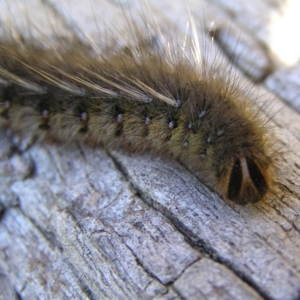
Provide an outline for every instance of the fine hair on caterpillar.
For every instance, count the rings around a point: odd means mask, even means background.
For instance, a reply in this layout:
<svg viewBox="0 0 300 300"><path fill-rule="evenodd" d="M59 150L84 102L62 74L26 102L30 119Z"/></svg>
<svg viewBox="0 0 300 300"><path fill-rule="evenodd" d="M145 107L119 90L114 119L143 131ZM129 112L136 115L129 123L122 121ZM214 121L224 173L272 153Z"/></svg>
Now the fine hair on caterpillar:
<svg viewBox="0 0 300 300"><path fill-rule="evenodd" d="M31 37L19 39L7 35L0 42L0 103L1 125L9 128L13 132L37 136L42 140L53 140L66 143L78 141L94 146L102 146L109 149L123 148L134 153L150 152L177 159L190 170L221 192L224 197L238 204L254 203L264 198L272 188L275 174L274 168L273 149L270 134L263 117L248 91L238 84L231 68L221 69L217 62L209 66L202 57L197 34L192 16L190 20L192 37L185 40L185 47L174 38L165 39L155 23L144 19L144 23L148 26L148 37L134 23L129 26L132 43L120 45L108 31L108 39L101 39L101 50L79 39L57 38L56 42L44 39L40 41Z"/></svg>

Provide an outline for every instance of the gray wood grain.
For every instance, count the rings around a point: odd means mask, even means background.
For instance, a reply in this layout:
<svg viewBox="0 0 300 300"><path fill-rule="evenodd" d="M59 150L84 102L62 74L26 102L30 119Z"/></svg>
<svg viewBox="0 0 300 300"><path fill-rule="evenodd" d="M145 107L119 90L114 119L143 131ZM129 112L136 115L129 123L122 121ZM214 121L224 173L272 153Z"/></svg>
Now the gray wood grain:
<svg viewBox="0 0 300 300"><path fill-rule="evenodd" d="M287 72L291 67L284 67L269 46L268 32L270 15L282 11L281 1L253 1L248 6L241 0L230 6L228 1L213 1L209 3L203 0L201 4L196 1L187 1L198 26L209 28L213 19L217 42L225 52L237 51L239 58L236 62L240 70L248 70L254 62L256 73L250 74L257 83L253 88L260 101L268 103L266 113L277 136L280 149L278 157L279 172L276 192L264 202L243 207L221 200L218 194L202 183L176 162L146 154L137 156L123 151L107 151L103 149L92 149L84 145L62 145L42 144L7 136L3 129L0 133L0 299L11 299L18 297L22 299L274 299L300 299L300 220L299 182L300 118L298 113L288 107L262 86L269 86L277 72ZM95 17L104 11L108 20L112 15L117 24L125 21L118 2L92 1L92 12L74 1L67 2L32 1L32 14L39 16L38 22L48 22L52 14L56 15L55 26L71 29L80 34L85 28L93 35ZM159 22L173 24L184 35L189 16L184 2L150 1L153 12ZM1 21L10 15L19 15L29 4L10 2L10 13L1 10ZM135 12L135 4L123 2L123 9ZM45 9L47 18L40 16ZM237 49L238 41L244 50ZM39 6L41 14L35 14ZM72 18L77 22L75 30Z"/></svg>

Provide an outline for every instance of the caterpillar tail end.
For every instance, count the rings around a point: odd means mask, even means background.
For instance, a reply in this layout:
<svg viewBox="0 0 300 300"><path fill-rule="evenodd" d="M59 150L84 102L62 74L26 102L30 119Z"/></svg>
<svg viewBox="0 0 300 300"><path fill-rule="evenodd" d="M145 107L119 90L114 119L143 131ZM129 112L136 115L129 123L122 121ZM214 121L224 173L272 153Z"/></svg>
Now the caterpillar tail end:
<svg viewBox="0 0 300 300"><path fill-rule="evenodd" d="M270 180L270 172L271 167L270 158L255 151L247 149L245 154L231 156L229 166L221 176L220 181L221 189L228 199L240 205L245 205L251 203L255 203L263 199L269 191L271 185Z"/></svg>

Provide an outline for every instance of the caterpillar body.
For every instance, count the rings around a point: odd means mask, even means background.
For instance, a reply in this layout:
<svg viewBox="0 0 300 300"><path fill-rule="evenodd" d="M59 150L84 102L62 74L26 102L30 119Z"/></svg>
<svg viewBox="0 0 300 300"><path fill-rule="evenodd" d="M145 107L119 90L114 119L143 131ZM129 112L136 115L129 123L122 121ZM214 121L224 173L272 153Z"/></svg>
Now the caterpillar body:
<svg viewBox="0 0 300 300"><path fill-rule="evenodd" d="M205 181L214 186L228 199L238 204L254 203L264 198L272 186L274 174L274 163L269 133L259 109L253 102L249 93L236 83L230 69L221 70L217 64L210 66L201 58L199 42L195 31L191 40L191 52L173 42L166 42L159 35L159 49L154 49L155 37L145 38L137 29L132 32L137 43L126 47L113 43L107 43L102 52L97 52L91 46L78 40L54 46L30 39L21 41L11 38L0 41L0 106L1 124L8 127L13 131L36 135L43 139L49 139L61 142L81 141L93 146L100 145L110 149L122 147L131 152L140 153L146 151L177 159L192 171L202 176Z"/></svg>

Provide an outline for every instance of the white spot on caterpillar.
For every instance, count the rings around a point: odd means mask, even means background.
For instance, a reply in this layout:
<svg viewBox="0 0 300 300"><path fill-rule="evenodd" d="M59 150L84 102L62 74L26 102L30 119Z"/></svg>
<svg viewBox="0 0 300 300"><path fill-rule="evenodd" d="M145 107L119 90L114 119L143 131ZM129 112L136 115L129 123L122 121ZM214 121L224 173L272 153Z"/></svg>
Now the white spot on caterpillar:
<svg viewBox="0 0 300 300"><path fill-rule="evenodd" d="M151 120L151 119L148 115L145 120L145 125L149 126L148 125L150 124Z"/></svg>
<svg viewBox="0 0 300 300"><path fill-rule="evenodd" d="M88 120L88 114L86 112L82 112L80 115L80 120L85 122L86 121Z"/></svg>
<svg viewBox="0 0 300 300"><path fill-rule="evenodd" d="M206 157L206 152L201 152L200 154L200 158L203 159Z"/></svg>
<svg viewBox="0 0 300 300"><path fill-rule="evenodd" d="M42 117L44 118L48 118L49 116L49 111L47 109L43 109L41 113Z"/></svg>
<svg viewBox="0 0 300 300"><path fill-rule="evenodd" d="M201 119L206 113L206 111L204 110L202 111L198 114L198 117Z"/></svg>
<svg viewBox="0 0 300 300"><path fill-rule="evenodd" d="M117 123L122 123L123 121L123 114L118 114L117 117Z"/></svg>
<svg viewBox="0 0 300 300"><path fill-rule="evenodd" d="M148 101L147 102L149 103L153 101L153 97L152 96L148 96Z"/></svg>
<svg viewBox="0 0 300 300"><path fill-rule="evenodd" d="M169 129L173 129L175 125L174 121L170 121L168 125Z"/></svg>
<svg viewBox="0 0 300 300"><path fill-rule="evenodd" d="M183 144L183 148L188 148L189 144L188 142L184 142Z"/></svg>
<svg viewBox="0 0 300 300"><path fill-rule="evenodd" d="M173 105L177 108L180 107L181 103L181 101L182 100L178 99L175 101L175 105Z"/></svg>
<svg viewBox="0 0 300 300"><path fill-rule="evenodd" d="M224 131L225 130L221 129L217 131L217 136L219 136L223 135Z"/></svg>

